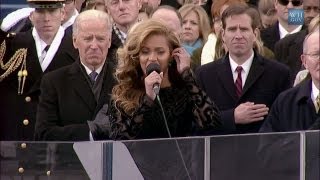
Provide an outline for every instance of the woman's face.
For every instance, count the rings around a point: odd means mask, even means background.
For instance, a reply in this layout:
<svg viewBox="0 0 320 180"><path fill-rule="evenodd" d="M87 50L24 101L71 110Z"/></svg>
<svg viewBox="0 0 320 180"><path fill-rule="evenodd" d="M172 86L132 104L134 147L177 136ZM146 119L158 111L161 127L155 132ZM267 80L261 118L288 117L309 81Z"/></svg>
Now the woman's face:
<svg viewBox="0 0 320 180"><path fill-rule="evenodd" d="M166 36L162 35L152 35L145 39L145 40L141 47L139 54L139 59L141 68L145 75L146 75L146 68L149 64L154 63L160 64L161 72L164 72L164 74L166 74L168 70L168 64L171 58L171 52L169 44Z"/></svg>
<svg viewBox="0 0 320 180"><path fill-rule="evenodd" d="M221 32L222 26L222 22L220 18L221 17L217 17L213 18L213 29L215 34L217 35Z"/></svg>
<svg viewBox="0 0 320 180"><path fill-rule="evenodd" d="M183 23L182 27L183 27L182 41L188 44L192 44L198 39L200 35L199 22L199 18L197 14L193 11L192 11L186 15L183 19Z"/></svg>

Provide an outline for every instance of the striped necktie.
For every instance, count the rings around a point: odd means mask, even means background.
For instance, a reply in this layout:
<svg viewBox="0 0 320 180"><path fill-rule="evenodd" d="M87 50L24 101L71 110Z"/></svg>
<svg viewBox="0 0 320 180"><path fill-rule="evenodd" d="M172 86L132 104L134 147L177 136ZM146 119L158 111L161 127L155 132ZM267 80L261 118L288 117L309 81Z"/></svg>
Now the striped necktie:
<svg viewBox="0 0 320 180"><path fill-rule="evenodd" d="M236 70L238 74L236 81L235 80L236 92L237 96L240 97L242 93L242 80L241 73L243 69L241 66L238 66L236 69Z"/></svg>
<svg viewBox="0 0 320 180"><path fill-rule="evenodd" d="M98 75L98 74L96 71L92 71L89 75L90 79L92 84L94 84Z"/></svg>

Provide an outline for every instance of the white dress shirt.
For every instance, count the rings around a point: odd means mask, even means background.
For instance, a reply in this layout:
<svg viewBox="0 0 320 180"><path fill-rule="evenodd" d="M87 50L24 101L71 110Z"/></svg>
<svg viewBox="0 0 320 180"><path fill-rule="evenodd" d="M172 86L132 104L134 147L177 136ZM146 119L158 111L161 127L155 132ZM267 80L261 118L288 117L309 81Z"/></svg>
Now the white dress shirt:
<svg viewBox="0 0 320 180"><path fill-rule="evenodd" d="M243 70L242 70L241 74L242 82L242 87L244 87L245 82L249 73L249 71L251 67L253 61L254 53L252 50L252 55L242 64L241 65L236 63L231 57L229 54L229 56L230 64L233 75L233 78L234 82L235 82L238 76L238 72L236 70L237 67L240 66L241 66Z"/></svg>
<svg viewBox="0 0 320 180"><path fill-rule="evenodd" d="M298 32L302 29L302 25L300 25L292 31L290 32L289 32L279 23L278 22L279 27L280 39L284 38L285 36L289 34L293 34Z"/></svg>

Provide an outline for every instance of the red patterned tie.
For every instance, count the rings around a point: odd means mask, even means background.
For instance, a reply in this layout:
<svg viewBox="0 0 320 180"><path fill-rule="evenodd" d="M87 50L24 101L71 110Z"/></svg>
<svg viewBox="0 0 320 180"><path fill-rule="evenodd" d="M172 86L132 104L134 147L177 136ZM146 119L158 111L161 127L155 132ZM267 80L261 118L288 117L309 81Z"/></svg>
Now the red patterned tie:
<svg viewBox="0 0 320 180"><path fill-rule="evenodd" d="M237 96L240 97L242 93L242 79L241 74L242 70L243 70L241 66L238 66L236 69L236 70L238 74L236 81L235 80L236 92Z"/></svg>

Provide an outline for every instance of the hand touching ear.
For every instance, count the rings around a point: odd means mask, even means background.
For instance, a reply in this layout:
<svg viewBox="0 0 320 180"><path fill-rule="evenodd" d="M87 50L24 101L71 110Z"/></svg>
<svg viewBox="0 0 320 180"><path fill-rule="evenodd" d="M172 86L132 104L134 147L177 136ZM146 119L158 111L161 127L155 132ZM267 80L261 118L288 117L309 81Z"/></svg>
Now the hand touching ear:
<svg viewBox="0 0 320 180"><path fill-rule="evenodd" d="M179 47L179 48L174 49L172 53L172 55L176 62L177 66L177 70L180 74L185 70L190 68L191 59L189 54L188 53L183 47Z"/></svg>

